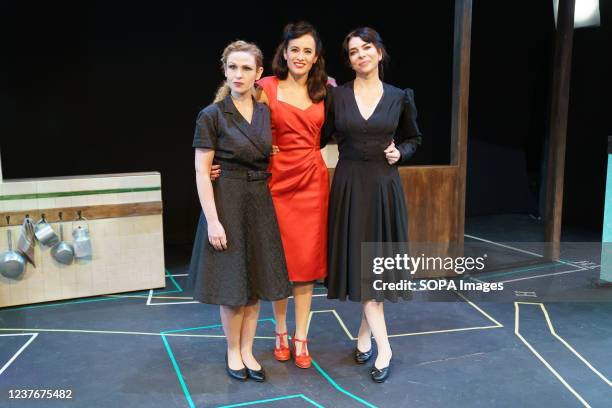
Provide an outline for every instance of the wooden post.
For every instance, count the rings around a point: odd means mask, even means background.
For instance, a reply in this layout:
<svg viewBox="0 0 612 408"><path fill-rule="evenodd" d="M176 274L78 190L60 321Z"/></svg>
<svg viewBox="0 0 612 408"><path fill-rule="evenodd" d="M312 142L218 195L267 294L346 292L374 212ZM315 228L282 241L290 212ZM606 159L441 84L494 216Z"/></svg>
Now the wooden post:
<svg viewBox="0 0 612 408"><path fill-rule="evenodd" d="M547 243L546 258L558 261L560 253L560 246L563 194L564 172L569 96L573 35L575 0L559 0L555 39L550 103L550 119L548 137L546 197L545 222L545 239Z"/></svg>
<svg viewBox="0 0 612 408"><path fill-rule="evenodd" d="M469 84L472 10L472 0L455 0L454 32L453 71L451 142L451 165L458 166L458 175L455 189L456 201L456 218L458 225L457 243L462 243L464 239L466 178L467 152L468 112Z"/></svg>

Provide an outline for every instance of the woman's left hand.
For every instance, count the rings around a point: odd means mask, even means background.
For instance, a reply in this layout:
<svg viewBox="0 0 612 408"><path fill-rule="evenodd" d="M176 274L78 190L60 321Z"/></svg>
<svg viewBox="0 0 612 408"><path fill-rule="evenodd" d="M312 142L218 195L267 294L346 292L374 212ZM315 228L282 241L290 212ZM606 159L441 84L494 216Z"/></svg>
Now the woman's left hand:
<svg viewBox="0 0 612 408"><path fill-rule="evenodd" d="M279 153L280 151L279 147L276 145L272 145L271 155L275 155Z"/></svg>
<svg viewBox="0 0 612 408"><path fill-rule="evenodd" d="M387 160L390 165L396 164L400 159L401 155L400 151L396 148L394 142L391 142L391 144L384 151Z"/></svg>

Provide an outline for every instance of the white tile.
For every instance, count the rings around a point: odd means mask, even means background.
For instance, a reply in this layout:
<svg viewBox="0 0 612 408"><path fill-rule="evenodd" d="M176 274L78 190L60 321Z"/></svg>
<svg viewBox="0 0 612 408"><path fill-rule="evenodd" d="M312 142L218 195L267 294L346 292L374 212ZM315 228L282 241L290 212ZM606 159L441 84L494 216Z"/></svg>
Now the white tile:
<svg viewBox="0 0 612 408"><path fill-rule="evenodd" d="M63 224L64 232L64 237L66 241L68 241L72 242L73 239L72 234L74 228L75 222L72 220L66 220L66 218L64 215L64 219L65 221L61 224Z"/></svg>
<svg viewBox="0 0 612 408"><path fill-rule="evenodd" d="M153 202L162 201L162 192L160 191L150 191L152 192L147 192L147 202Z"/></svg>
<svg viewBox="0 0 612 408"><path fill-rule="evenodd" d="M79 191L92 190L92 184L90 180L88 179L72 179L74 180L70 180L70 185L72 189L71 191Z"/></svg>
<svg viewBox="0 0 612 408"><path fill-rule="evenodd" d="M102 205L104 200L103 196L105 196L102 194L94 194L90 195L84 196L85 197L87 201L87 205L92 206L98 205Z"/></svg>
<svg viewBox="0 0 612 408"><path fill-rule="evenodd" d="M146 221L141 218L143 217L134 217L133 228L135 234L139 235L139 239L141 239L140 236L147 235L148 233L148 227Z"/></svg>
<svg viewBox="0 0 612 408"><path fill-rule="evenodd" d="M60 277L59 271L53 271L45 270L44 274L45 294L46 299L51 299L60 297L62 292L61 278Z"/></svg>
<svg viewBox="0 0 612 408"><path fill-rule="evenodd" d="M108 282L108 278L107 271L108 267L102 267L98 268L93 268L92 271L92 284L95 288L102 285L107 286Z"/></svg>
<svg viewBox="0 0 612 408"><path fill-rule="evenodd" d="M144 178L143 176L127 176L121 178L121 188L133 188L142 187Z"/></svg>
<svg viewBox="0 0 612 408"><path fill-rule="evenodd" d="M322 148L321 153L324 160L328 168L334 168L337 166L338 158L339 152L338 154L338 149L337 145L327 145L323 150Z"/></svg>
<svg viewBox="0 0 612 408"><path fill-rule="evenodd" d="M131 236L135 234L134 223L129 217L127 217L122 219L119 223L119 235L122 236Z"/></svg>
<svg viewBox="0 0 612 408"><path fill-rule="evenodd" d="M77 285L82 289L88 291L92 291L93 289L93 274L91 270L81 270L83 271L78 271L77 276Z"/></svg>
<svg viewBox="0 0 612 408"><path fill-rule="evenodd" d="M102 227L104 231L104 236L107 237L118 237L119 235L119 220L117 219L112 219L110 220L106 220L106 221L103 225L97 226L90 225L90 231L91 233L94 229L99 229L99 227Z"/></svg>
<svg viewBox="0 0 612 408"><path fill-rule="evenodd" d="M20 200L6 200L8 201L4 201L4 211L9 212L21 211L21 205Z"/></svg>
<svg viewBox="0 0 612 408"><path fill-rule="evenodd" d="M26 277L25 280L27 282L30 301L36 301L39 299L44 299L46 290L45 285L44 279L39 276L34 276L31 273L30 276Z"/></svg>
<svg viewBox="0 0 612 408"><path fill-rule="evenodd" d="M102 177L85 177L80 180L82 182L78 185L82 186L83 191L84 190L100 190L101 183Z"/></svg>
<svg viewBox="0 0 612 408"><path fill-rule="evenodd" d="M128 263L137 262L143 258L145 254L143 253L145 252L140 249L136 248L137 249L129 249L122 252L121 257L122 261L126 263Z"/></svg>
<svg viewBox="0 0 612 408"><path fill-rule="evenodd" d="M146 197L146 193L136 193L131 192L127 193L121 193L117 194L118 198L119 204L127 204L140 202L142 200L143 196Z"/></svg>
<svg viewBox="0 0 612 408"><path fill-rule="evenodd" d="M11 280L10 285L10 301L12 305L18 305L25 304L29 303L29 299L28 295L27 286L22 284L23 283L19 281Z"/></svg>
<svg viewBox="0 0 612 408"><path fill-rule="evenodd" d="M104 258L105 265L106 265L113 268L118 268L119 266L123 261L121 254L122 253L116 253L118 254L113 254L112 256Z"/></svg>
<svg viewBox="0 0 612 408"><path fill-rule="evenodd" d="M38 194L52 193L63 192L67 192L71 191L71 184L70 180L42 180L37 182L37 190Z"/></svg>
<svg viewBox="0 0 612 408"><path fill-rule="evenodd" d="M149 187L159 187L161 184L161 179L160 175L156 175L152 174L153 175L149 175L137 176L131 177L131 180L129 184L132 187L138 188Z"/></svg>
<svg viewBox="0 0 612 408"><path fill-rule="evenodd" d="M38 199L37 202L37 206L36 208L40 210L47 210L57 208L56 203L56 199L54 198L44 198L42 199ZM25 201L29 201L31 200L27 200Z"/></svg>
<svg viewBox="0 0 612 408"><path fill-rule="evenodd" d="M114 181L115 177L99 177L95 178L92 178L92 189L97 190L101 190L112 189L116 188L116 182Z"/></svg>
<svg viewBox="0 0 612 408"><path fill-rule="evenodd" d="M24 181L22 182L12 182L4 183L3 188L3 195L37 194L37 182Z"/></svg>
<svg viewBox="0 0 612 408"><path fill-rule="evenodd" d="M81 207L88 206L88 201L87 197L89 196L73 196L72 199L72 206L75 207Z"/></svg>
<svg viewBox="0 0 612 408"><path fill-rule="evenodd" d="M117 204L116 199L117 194L101 194L96 196L98 201L89 205L108 205Z"/></svg>
<svg viewBox="0 0 612 408"><path fill-rule="evenodd" d="M18 211L38 210L38 200L34 199L26 199L24 200L17 200L16 203L18 203L17 210Z"/></svg>
<svg viewBox="0 0 612 408"><path fill-rule="evenodd" d="M55 198L55 204L57 208L73 207L72 206L72 197L68 197L70 196L66 197L59 197Z"/></svg>
<svg viewBox="0 0 612 408"><path fill-rule="evenodd" d="M76 282L66 283L68 282L62 282L61 292L63 298L68 299L78 297L77 292L78 294L78 286Z"/></svg>
<svg viewBox="0 0 612 408"><path fill-rule="evenodd" d="M0 276L0 307L4 307L10 305L10 286L8 281L9 280L2 276Z"/></svg>

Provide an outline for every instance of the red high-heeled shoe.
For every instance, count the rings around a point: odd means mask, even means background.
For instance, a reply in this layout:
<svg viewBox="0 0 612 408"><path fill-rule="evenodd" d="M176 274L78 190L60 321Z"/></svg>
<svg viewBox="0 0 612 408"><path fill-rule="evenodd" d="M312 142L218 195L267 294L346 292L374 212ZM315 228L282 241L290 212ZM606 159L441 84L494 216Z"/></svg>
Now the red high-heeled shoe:
<svg viewBox="0 0 612 408"><path fill-rule="evenodd" d="M284 345L283 341L283 337L285 337L289 334L286 332L282 333L278 333L274 332L277 338L278 336L280 347L277 348L275 345L274 351L274 355L277 361L287 361L289 360L291 356L289 347Z"/></svg>
<svg viewBox="0 0 612 408"><path fill-rule="evenodd" d="M294 333L291 340L292 344L293 353L296 366L300 368L306 369L311 367L312 363L311 357L306 349L306 345L308 342L308 340L301 340L296 338ZM296 342L302 343L302 350L299 355L296 352Z"/></svg>

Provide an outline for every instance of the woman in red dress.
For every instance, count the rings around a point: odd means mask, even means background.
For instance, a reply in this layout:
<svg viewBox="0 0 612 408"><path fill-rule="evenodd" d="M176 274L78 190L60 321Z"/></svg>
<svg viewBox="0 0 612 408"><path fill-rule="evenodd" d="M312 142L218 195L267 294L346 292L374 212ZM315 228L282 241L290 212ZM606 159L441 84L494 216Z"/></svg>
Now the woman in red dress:
<svg viewBox="0 0 612 408"><path fill-rule="evenodd" d="M327 213L329 189L327 168L320 151L320 134L324 121L324 101L327 81L320 37L312 25L305 22L287 25L283 32L283 42L278 46L273 62L273 76L262 78L258 83L262 90L260 100L269 106L271 114L273 145L278 147L278 153L272 156L269 169L272 174L269 184L279 224L286 259L289 279L293 284L296 327L292 340L295 363L300 368L311 367L311 360L307 347L307 332L314 282L327 276ZM274 301L277 341L274 353L278 361L289 360L286 314L288 299Z"/></svg>
<svg viewBox="0 0 612 408"><path fill-rule="evenodd" d="M320 151L320 134L324 121L324 103L327 81L320 37L312 25L306 22L298 22L284 27L282 40L273 59L273 76L265 77L258 81L259 89L258 101L268 104L271 112L272 142L274 151L270 163L269 170L272 174L269 184L282 238L289 278L293 285L296 327L292 340L293 352L296 365L301 368L310 368L311 360L307 347L307 333L314 283L327 276L327 219L329 189L327 168ZM290 359L286 314L288 298L273 302L276 325L276 343L274 353L276 360L286 361Z"/></svg>

